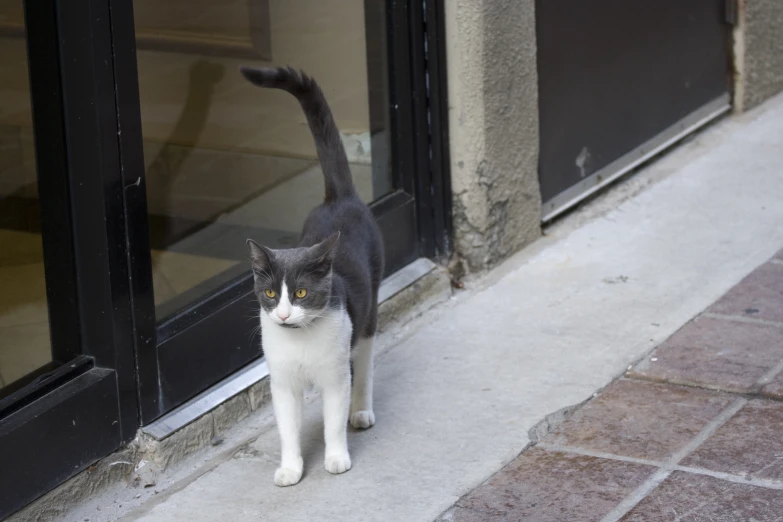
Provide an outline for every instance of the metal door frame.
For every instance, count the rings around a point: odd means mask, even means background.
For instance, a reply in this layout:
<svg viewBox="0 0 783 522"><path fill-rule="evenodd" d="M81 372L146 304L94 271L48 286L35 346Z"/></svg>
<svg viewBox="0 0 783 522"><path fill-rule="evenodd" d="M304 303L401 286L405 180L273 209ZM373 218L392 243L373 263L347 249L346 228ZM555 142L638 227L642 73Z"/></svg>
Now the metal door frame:
<svg viewBox="0 0 783 522"><path fill-rule="evenodd" d="M131 308L124 209L125 187L118 158L117 119L109 6L106 0L75 2L59 0L48 2L25 1L25 15L45 269L53 361L4 390L0 405L0 461L4 462L0 482L0 518L9 515L134 438L139 426Z"/></svg>

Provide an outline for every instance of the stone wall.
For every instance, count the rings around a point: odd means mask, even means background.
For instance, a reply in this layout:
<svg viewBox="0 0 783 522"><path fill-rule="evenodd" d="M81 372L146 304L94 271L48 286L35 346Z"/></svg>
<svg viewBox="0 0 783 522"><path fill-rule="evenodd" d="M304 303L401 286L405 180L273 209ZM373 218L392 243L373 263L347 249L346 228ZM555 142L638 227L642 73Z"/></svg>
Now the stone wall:
<svg viewBox="0 0 783 522"><path fill-rule="evenodd" d="M540 236L540 195L538 183L538 110L534 0L450 0L446 3L446 22L451 170L453 195L454 253L461 271L473 272L490 268Z"/></svg>
<svg viewBox="0 0 783 522"><path fill-rule="evenodd" d="M737 0L739 4L739 20L734 32L735 86L735 109L739 111L750 109L783 90L783 0Z"/></svg>

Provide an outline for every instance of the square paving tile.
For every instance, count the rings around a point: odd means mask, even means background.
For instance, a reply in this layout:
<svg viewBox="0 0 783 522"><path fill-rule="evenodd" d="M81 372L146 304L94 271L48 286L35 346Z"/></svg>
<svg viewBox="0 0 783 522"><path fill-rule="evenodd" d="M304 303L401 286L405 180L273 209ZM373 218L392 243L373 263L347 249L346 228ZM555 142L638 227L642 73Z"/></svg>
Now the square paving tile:
<svg viewBox="0 0 783 522"><path fill-rule="evenodd" d="M720 299L707 310L709 312L783 322L783 264L768 262L755 270Z"/></svg>
<svg viewBox="0 0 783 522"><path fill-rule="evenodd" d="M639 364L629 372L629 376L642 376L660 381L665 381L739 392L750 392L758 380L783 359L783 328L771 325L749 323L705 317L700 317L686 324Z"/></svg>
<svg viewBox="0 0 783 522"><path fill-rule="evenodd" d="M682 461L683 465L766 479L783 480L783 414L783 403L763 400L754 400L747 404L692 454Z"/></svg>
<svg viewBox="0 0 783 522"><path fill-rule="evenodd" d="M591 401L543 440L550 444L577 447L607 453L657 461L661 461L671 456L683 447L692 439L735 398L724 394L677 386L623 379L612 384L595 399Z"/></svg>
<svg viewBox="0 0 783 522"><path fill-rule="evenodd" d="M759 522L783 521L783 491L762 488L719 480L711 477L680 472L674 472L624 517L623 521L641 522L668 521L697 522L715 521L736 522L754 521Z"/></svg>
<svg viewBox="0 0 783 522"><path fill-rule="evenodd" d="M538 522L585 521L598 521L656 470L652 467L632 463L533 448L522 454L514 461L458 502L455 510L450 513L450 520L466 522L471 521L529 520Z"/></svg>
<svg viewBox="0 0 783 522"><path fill-rule="evenodd" d="M762 389L762 393L766 396L778 400L783 400L783 373L776 376L773 380Z"/></svg>

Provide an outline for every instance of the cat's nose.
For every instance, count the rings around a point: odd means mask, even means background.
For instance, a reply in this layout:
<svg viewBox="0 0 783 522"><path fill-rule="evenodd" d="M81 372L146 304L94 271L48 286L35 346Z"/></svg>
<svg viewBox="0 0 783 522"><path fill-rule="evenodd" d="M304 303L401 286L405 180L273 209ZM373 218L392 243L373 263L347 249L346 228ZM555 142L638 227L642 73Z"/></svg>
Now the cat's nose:
<svg viewBox="0 0 783 522"><path fill-rule="evenodd" d="M289 313L278 311L277 314L281 321L285 321L290 317L290 313Z"/></svg>

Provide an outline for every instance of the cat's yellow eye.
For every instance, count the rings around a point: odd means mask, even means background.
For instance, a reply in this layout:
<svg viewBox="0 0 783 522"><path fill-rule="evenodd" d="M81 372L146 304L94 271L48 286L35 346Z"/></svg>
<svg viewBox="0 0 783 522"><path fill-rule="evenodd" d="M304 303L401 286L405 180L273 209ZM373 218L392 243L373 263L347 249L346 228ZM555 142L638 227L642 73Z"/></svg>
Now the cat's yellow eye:
<svg viewBox="0 0 783 522"><path fill-rule="evenodd" d="M274 290L268 289L264 291L266 292L265 293L268 298L273 298L276 296L276 292Z"/></svg>
<svg viewBox="0 0 783 522"><path fill-rule="evenodd" d="M296 297L302 299L300 298L304 298L307 294L307 290L305 289L297 289L295 293Z"/></svg>

